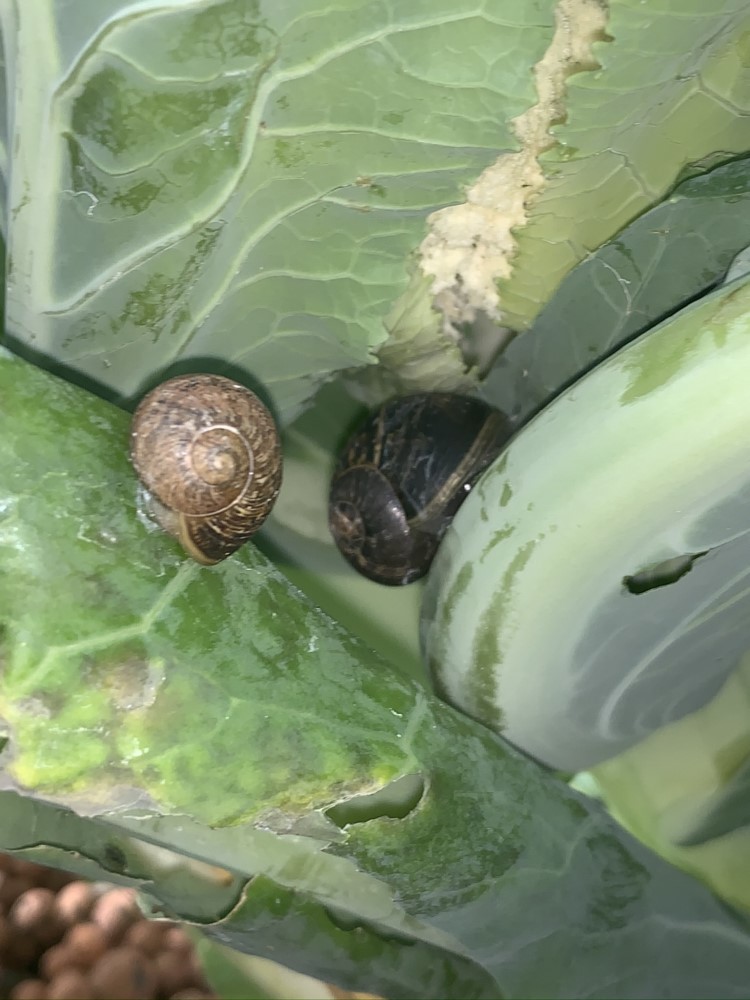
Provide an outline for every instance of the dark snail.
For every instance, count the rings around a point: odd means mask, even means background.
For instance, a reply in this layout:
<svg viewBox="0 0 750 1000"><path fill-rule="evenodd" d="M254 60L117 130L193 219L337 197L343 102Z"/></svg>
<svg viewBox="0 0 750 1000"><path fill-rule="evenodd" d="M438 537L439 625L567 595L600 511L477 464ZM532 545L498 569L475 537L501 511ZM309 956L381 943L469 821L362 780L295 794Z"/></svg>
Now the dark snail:
<svg viewBox="0 0 750 1000"><path fill-rule="evenodd" d="M270 412L252 392L230 379L213 375L183 375L165 382L146 395L135 411L132 424L130 451L132 462L146 491L149 510L163 528L179 540L188 554L202 564L215 564L233 553L259 529L277 498L281 484L282 462L279 436Z"/></svg>
<svg viewBox="0 0 750 1000"><path fill-rule="evenodd" d="M357 570L374 581L389 585L412 583L426 573L444 533L478 476L499 453L512 432L507 416L478 399L447 393L425 393L393 399L380 407L348 441L334 471L329 498L329 526L340 551Z"/></svg>

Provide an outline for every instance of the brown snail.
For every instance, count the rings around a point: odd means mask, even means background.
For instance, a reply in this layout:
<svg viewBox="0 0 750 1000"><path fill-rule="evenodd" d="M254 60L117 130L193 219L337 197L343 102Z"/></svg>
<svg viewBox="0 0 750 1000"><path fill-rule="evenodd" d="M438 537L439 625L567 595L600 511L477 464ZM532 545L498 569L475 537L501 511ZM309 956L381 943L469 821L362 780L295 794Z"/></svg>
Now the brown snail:
<svg viewBox="0 0 750 1000"><path fill-rule="evenodd" d="M368 578L386 585L405 585L418 579L427 572L447 527L480 474L497 456L511 435L511 424L506 415L478 399L450 393L419 393L390 400L372 414L347 442L334 471L329 498L329 528L339 548L351 565Z"/></svg>
<svg viewBox="0 0 750 1000"><path fill-rule="evenodd" d="M233 553L260 528L278 496L283 472L279 435L271 414L254 393L230 379L211 374L190 374L167 380L145 396L133 415L130 445L131 460L145 490L149 510L163 529L176 537L190 556L202 564L215 564Z"/></svg>

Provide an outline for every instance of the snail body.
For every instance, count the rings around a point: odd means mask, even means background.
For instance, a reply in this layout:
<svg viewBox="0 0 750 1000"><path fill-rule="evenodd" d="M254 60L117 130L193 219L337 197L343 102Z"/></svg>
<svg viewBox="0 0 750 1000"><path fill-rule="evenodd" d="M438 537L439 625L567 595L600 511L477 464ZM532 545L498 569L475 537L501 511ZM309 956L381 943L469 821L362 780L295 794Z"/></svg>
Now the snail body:
<svg viewBox="0 0 750 1000"><path fill-rule="evenodd" d="M131 460L147 495L149 509L162 528L177 538L191 557L205 565L215 564L233 553L258 530L274 505L281 485L282 461L279 435L270 412L254 393L232 380L213 374L182 375L164 382L144 397L134 413L130 441Z"/></svg>
<svg viewBox="0 0 750 1000"><path fill-rule="evenodd" d="M406 585L427 573L444 532L481 472L498 454L512 432L506 416L480 400L451 393L422 393L389 400L370 416L347 442L335 468L329 496L329 527L341 552L354 568L372 580L387 585Z"/></svg>

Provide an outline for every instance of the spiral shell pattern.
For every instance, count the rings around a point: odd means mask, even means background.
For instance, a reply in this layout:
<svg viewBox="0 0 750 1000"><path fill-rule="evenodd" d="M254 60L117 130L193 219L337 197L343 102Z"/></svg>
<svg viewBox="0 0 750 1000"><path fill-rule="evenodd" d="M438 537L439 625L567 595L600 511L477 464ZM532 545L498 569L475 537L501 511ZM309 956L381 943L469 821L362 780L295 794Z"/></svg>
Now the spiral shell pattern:
<svg viewBox="0 0 750 1000"><path fill-rule="evenodd" d="M329 494L329 529L341 553L356 570L373 581L390 586L410 584L427 573L441 539L457 510L486 466L495 459L511 435L511 423L504 414L480 400L451 393L417 393L388 400L359 427L345 445L334 471Z"/></svg>
<svg viewBox="0 0 750 1000"><path fill-rule="evenodd" d="M131 432L131 459L141 481L152 498L168 512L161 520L163 526L177 536L193 559L208 565L219 561L234 552L258 530L272 508L281 486L282 462L279 435L270 412L252 392L232 380L217 375L199 374L179 376L160 384L142 400L134 414Z"/></svg>

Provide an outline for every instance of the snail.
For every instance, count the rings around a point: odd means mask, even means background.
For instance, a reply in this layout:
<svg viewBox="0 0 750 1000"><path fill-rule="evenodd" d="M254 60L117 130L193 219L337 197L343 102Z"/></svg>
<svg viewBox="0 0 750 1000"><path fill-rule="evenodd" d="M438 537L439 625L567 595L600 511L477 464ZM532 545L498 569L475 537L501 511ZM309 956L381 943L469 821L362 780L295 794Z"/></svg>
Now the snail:
<svg viewBox="0 0 750 1000"><path fill-rule="evenodd" d="M422 577L428 570L444 532L481 472L499 453L510 436L511 426L507 416L478 399L450 393L434 392L395 398L382 405L348 440L334 470L329 497L329 528L340 550L353 567L368 578L384 585L406 585Z"/></svg>
<svg viewBox="0 0 750 1000"><path fill-rule="evenodd" d="M210 374L191 374L169 379L144 396L133 416L130 445L131 460L145 490L148 509L163 529L177 538L190 557L205 565L215 564L233 553L260 528L278 496L283 472L279 435L271 414L254 393L230 379Z"/></svg>

